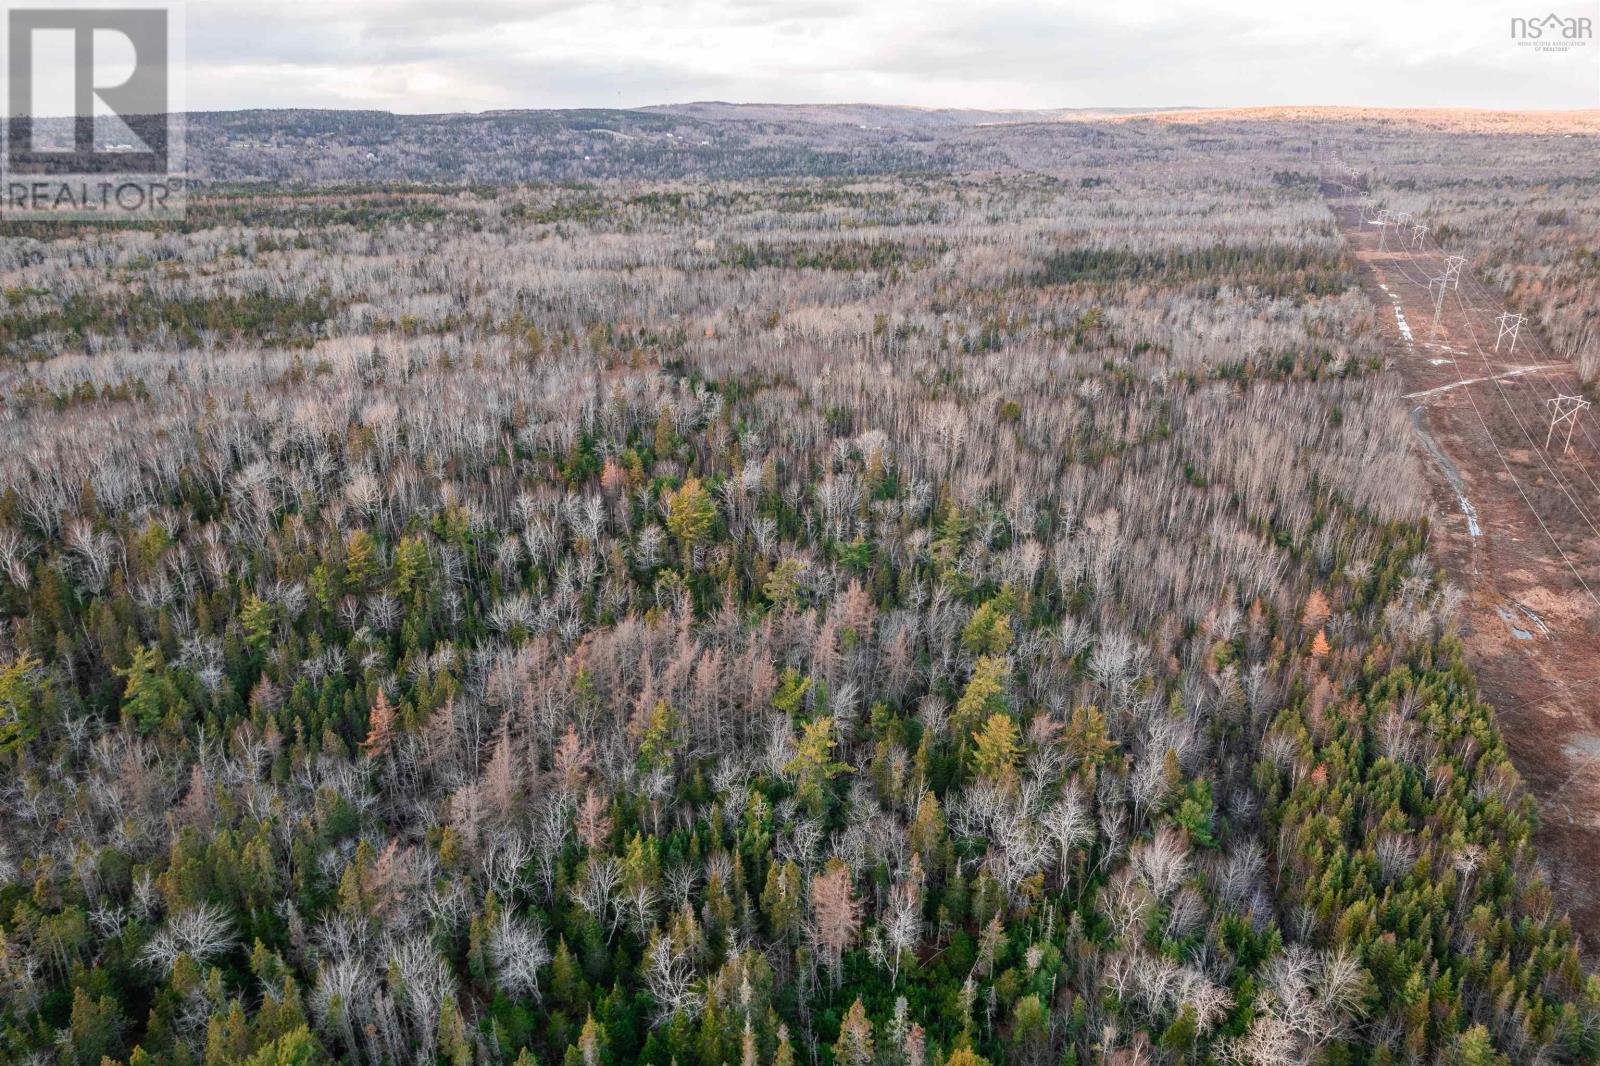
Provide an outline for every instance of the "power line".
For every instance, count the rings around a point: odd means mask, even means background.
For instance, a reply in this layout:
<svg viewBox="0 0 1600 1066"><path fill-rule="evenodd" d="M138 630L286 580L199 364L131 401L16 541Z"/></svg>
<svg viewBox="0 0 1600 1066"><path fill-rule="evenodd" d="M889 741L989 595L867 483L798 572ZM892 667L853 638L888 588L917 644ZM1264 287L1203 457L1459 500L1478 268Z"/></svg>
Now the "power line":
<svg viewBox="0 0 1600 1066"><path fill-rule="evenodd" d="M1485 439L1495 453L1511 482L1547 538L1584 592L1600 606L1600 598L1589 586L1552 533L1548 525L1540 514L1512 468L1506 456L1495 439L1486 419L1469 389L1463 389L1484 434ZM1447 289L1458 289L1461 270L1466 261L1465 257L1452 256L1447 259L1445 273L1435 278L1429 278L1430 282L1438 284L1440 295L1437 303L1442 305L1442 294ZM1594 524L1577 504L1559 477L1552 472L1562 492L1593 528ZM1410 283L1417 284L1416 280L1402 267L1397 264L1396 268ZM1459 366L1452 360L1452 365L1463 384L1467 384ZM1480 355L1484 355L1468 323L1467 328ZM1408 261L1413 259L1409 249L1404 252ZM1462 308L1465 315L1466 308L1463 302ZM1370 197L1364 202L1370 205ZM1486 366L1488 357L1484 356Z"/></svg>

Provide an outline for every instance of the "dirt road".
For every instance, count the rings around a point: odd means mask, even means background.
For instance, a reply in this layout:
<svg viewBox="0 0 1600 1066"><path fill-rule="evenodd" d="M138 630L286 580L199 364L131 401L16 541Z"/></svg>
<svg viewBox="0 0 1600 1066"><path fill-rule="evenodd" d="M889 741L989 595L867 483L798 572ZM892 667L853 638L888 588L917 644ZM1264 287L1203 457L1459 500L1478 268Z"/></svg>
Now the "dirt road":
<svg viewBox="0 0 1600 1066"><path fill-rule="evenodd" d="M1552 356L1530 322L1522 326L1514 351L1497 320L1506 307L1464 266L1458 287L1446 288L1436 329L1433 279L1445 273L1446 257L1427 241L1413 249L1411 227L1373 225L1331 186L1324 190L1362 267L1363 281L1381 307L1392 360L1405 379L1420 451L1427 458L1437 505L1435 552L1453 581L1464 590L1462 635L1485 697L1492 702L1515 764L1538 800L1542 821L1538 843L1560 906L1571 914L1590 966L1600 958L1600 601L1600 406L1580 413L1566 451L1566 424L1549 433L1552 397L1579 394L1579 380L1570 364Z"/></svg>

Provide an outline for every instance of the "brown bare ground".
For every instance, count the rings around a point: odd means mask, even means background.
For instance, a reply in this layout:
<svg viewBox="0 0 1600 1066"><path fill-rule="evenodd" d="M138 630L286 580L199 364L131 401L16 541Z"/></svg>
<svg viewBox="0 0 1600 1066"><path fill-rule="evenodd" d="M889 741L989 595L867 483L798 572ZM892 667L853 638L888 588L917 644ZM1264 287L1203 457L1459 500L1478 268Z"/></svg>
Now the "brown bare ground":
<svg viewBox="0 0 1600 1066"><path fill-rule="evenodd" d="M1439 562L1463 591L1462 635L1483 694L1493 705L1515 764L1537 799L1542 820L1537 842L1557 898L1582 936L1585 960L1594 966L1600 939L1600 603L1600 406L1584 414L1566 454L1559 434L1547 451L1548 398L1581 390L1576 373L1525 326L1515 353L1494 351L1501 302L1465 269L1460 289L1445 298L1437 336L1431 336L1434 303L1426 279L1443 273L1445 257L1434 248L1378 251L1379 227L1362 221L1359 209L1327 188L1341 227L1361 266L1363 281L1380 306L1394 364L1412 393L1442 390L1405 401L1414 405L1418 450L1429 467L1436 503L1434 545ZM1413 333L1407 341L1391 308L1399 308ZM1475 513L1480 535L1472 535L1462 495ZM1392 228L1384 244L1403 243ZM1544 368L1502 377L1525 366Z"/></svg>

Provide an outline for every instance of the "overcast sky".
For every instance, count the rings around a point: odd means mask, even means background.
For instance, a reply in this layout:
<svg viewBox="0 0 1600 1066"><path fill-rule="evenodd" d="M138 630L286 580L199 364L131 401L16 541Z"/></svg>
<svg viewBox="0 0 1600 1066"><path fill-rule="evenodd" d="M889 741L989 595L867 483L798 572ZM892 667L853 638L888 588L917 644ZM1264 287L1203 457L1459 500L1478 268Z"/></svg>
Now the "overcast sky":
<svg viewBox="0 0 1600 1066"><path fill-rule="evenodd" d="M864 102L956 107L1227 106L1283 104L1537 108L1600 108L1600 40L1561 56L1519 47L1511 40L1511 17L1555 13L1600 18L1600 0L1530 8L1534 0L1208 0L1072 0L1065 2L910 0L435 0L192 0L188 5L188 103L194 109L307 106L426 112L507 108L616 107L710 99L744 102Z"/></svg>

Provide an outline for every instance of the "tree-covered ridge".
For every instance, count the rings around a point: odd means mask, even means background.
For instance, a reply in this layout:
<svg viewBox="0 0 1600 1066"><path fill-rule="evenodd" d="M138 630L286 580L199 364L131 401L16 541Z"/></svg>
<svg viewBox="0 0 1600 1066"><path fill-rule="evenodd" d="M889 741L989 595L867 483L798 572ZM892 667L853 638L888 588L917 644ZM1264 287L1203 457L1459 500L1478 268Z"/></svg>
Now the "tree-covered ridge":
<svg viewBox="0 0 1600 1066"><path fill-rule="evenodd" d="M687 1063L1588 1062L1600 1057L1599 994L1542 882L1528 841L1533 813L1459 654L1397 399L1366 304L1314 190L1241 162L1146 174L1118 189L1029 179L615 191L541 188L377 198L370 214L288 229L296 199L214 228L7 240L0 252L26 280L0 321L19 361L0 372L0 881L0 1058L90 1063ZM253 307L312 308L287 334Z"/></svg>

